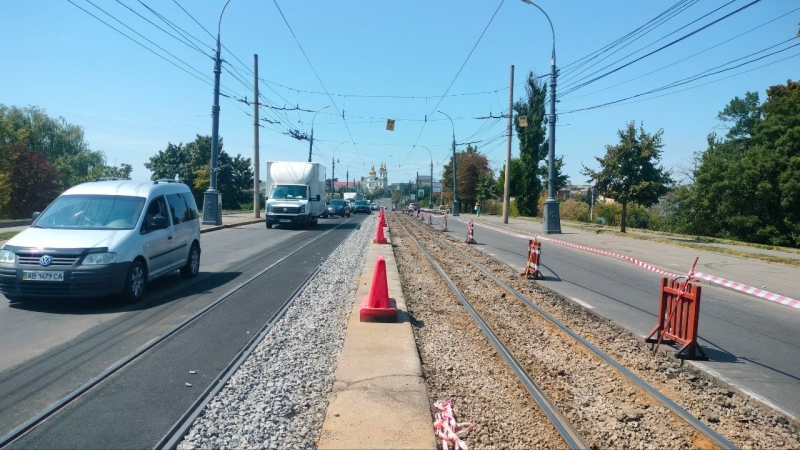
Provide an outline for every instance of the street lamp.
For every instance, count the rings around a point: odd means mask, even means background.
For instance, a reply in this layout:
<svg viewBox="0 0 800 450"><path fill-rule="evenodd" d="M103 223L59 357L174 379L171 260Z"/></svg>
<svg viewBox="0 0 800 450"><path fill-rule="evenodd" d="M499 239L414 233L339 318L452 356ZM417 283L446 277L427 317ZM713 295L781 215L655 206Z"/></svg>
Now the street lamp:
<svg viewBox="0 0 800 450"><path fill-rule="evenodd" d="M457 193L457 176L456 145L454 129L454 125L452 120L449 115L439 110L436 110L440 113L446 116L450 120L452 129L452 157L453 179L453 203L452 216L459 216L460 212L459 203Z"/></svg>
<svg viewBox="0 0 800 450"><path fill-rule="evenodd" d="M341 144L340 142L334 149L332 153L332 168L331 183L330 187L331 195L331 199L335 198L334 197L335 191L335 152ZM310 158L309 161L310 163Z"/></svg>
<svg viewBox="0 0 800 450"><path fill-rule="evenodd" d="M309 155L308 162L312 162L312 154L314 130L313 126L316 115L321 111L329 107L329 105L326 105L315 112L314 116L312 117L311 132L309 150Z"/></svg>
<svg viewBox="0 0 800 450"><path fill-rule="evenodd" d="M217 190L218 152L219 112L219 93L221 66L221 59L220 54L221 50L220 36L222 16L230 0L227 0L220 15L218 23L218 31L216 43L216 51L214 71L215 77L212 112L212 142L210 172L210 182L208 190L204 193L203 218L203 224L221 225L221 193Z"/></svg>
<svg viewBox="0 0 800 450"><path fill-rule="evenodd" d="M431 159L430 168L430 196L429 209L433 209L433 165L432 154L430 150L426 147L424 146L420 146L423 148L427 150Z"/></svg>
<svg viewBox="0 0 800 450"><path fill-rule="evenodd" d="M547 19L551 29L553 41L551 63L550 96L549 133L548 172L548 197L544 204L543 219L543 230L545 234L561 234L559 208L559 204L555 197L556 174L555 173L555 133L556 111L556 78L557 74L556 67L555 37L554 28L550 19L546 12L539 6L535 4L530 0L521 0L524 2L537 8L544 14Z"/></svg>

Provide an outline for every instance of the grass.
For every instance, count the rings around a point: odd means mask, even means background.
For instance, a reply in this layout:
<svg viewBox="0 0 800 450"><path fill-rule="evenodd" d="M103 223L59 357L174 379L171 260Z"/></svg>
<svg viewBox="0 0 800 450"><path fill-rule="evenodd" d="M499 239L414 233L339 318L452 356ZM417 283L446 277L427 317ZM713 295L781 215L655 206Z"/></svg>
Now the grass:
<svg viewBox="0 0 800 450"><path fill-rule="evenodd" d="M0 240L5 240L9 239L13 237L20 232L16 231L10 231L8 232L0 232Z"/></svg>

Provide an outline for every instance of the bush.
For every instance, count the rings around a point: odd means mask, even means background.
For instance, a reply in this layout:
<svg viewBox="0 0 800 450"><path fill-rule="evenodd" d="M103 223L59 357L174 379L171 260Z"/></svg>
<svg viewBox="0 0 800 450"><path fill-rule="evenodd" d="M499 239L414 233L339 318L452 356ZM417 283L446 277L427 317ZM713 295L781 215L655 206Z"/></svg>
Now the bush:
<svg viewBox="0 0 800 450"><path fill-rule="evenodd" d="M589 213L589 205L578 200L573 199L569 199L560 203L560 217L565 220L584 222L590 222Z"/></svg>

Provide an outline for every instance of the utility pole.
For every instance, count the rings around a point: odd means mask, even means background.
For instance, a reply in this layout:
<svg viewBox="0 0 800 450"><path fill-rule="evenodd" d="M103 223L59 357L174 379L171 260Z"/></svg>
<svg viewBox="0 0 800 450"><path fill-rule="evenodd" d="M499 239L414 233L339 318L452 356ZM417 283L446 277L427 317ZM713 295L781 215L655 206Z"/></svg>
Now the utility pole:
<svg viewBox="0 0 800 450"><path fill-rule="evenodd" d="M433 163L431 159L430 170L430 194L429 209L433 209Z"/></svg>
<svg viewBox="0 0 800 450"><path fill-rule="evenodd" d="M349 192L349 168L348 166L346 173L346 187L345 191L348 192Z"/></svg>
<svg viewBox="0 0 800 450"><path fill-rule="evenodd" d="M312 118L311 129L309 149L309 153L308 162L312 162L312 154L314 135L314 121L317 114L324 109L328 108L329 106L330 105L326 105L315 112L314 116Z"/></svg>
<svg viewBox="0 0 800 450"><path fill-rule="evenodd" d="M450 116L438 109L438 112L446 116L450 120L452 129L453 130L452 137L452 156L453 178L453 203L452 216L460 216L460 210L458 198L457 175L456 145L454 129L454 125L452 120Z"/></svg>
<svg viewBox="0 0 800 450"><path fill-rule="evenodd" d="M253 164L254 170L254 193L253 197L254 211L254 218L260 218L260 192L259 169L259 111L258 98L259 100L258 85L259 81L258 76L258 55L254 54L254 124L254 160Z"/></svg>
<svg viewBox="0 0 800 450"><path fill-rule="evenodd" d="M332 156L332 168L331 189L331 196L332 200L334 198L335 186L335 160ZM313 141L313 128L312 130L312 143Z"/></svg>
<svg viewBox="0 0 800 450"><path fill-rule="evenodd" d="M415 198L418 197L419 185L419 173L417 170L416 174L415 189ZM417 201L418 202L422 199L417 198L416 202Z"/></svg>
<svg viewBox="0 0 800 450"><path fill-rule="evenodd" d="M513 98L514 76L514 65L511 65L510 76L509 102L508 125L507 130L508 134L504 183L503 219L503 223L507 225L510 209L510 170L511 158L512 138L513 110Z"/></svg>
<svg viewBox="0 0 800 450"><path fill-rule="evenodd" d="M203 218L202 224L221 225L221 194L217 188L218 154L219 114L220 110L219 103L219 92L221 65L220 49L221 47L219 30L218 32L216 48L214 72L215 76L214 87L212 113L212 142L210 172L210 184L208 190L204 193Z"/></svg>
<svg viewBox="0 0 800 450"><path fill-rule="evenodd" d="M593 222L593 192L594 188L590 186L590 222Z"/></svg>

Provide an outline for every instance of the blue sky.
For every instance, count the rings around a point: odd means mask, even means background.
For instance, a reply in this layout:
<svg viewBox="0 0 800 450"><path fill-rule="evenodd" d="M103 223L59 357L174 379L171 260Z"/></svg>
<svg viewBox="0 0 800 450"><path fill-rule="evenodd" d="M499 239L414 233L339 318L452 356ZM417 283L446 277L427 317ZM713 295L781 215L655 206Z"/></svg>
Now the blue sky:
<svg viewBox="0 0 800 450"><path fill-rule="evenodd" d="M222 71L223 92L251 99L253 53L259 54L260 90L273 106L317 110L329 104L314 120L315 161L323 161L330 177L331 159L335 154L337 178L365 176L372 165L388 164L390 182L406 181L428 171L431 157L437 177L450 154L451 123L433 110L434 106L452 116L457 142L477 141L497 171L505 164L505 120L479 120L474 118L507 113L510 64L516 65L515 82L523 81L528 70L549 76L551 34L545 18L537 9L518 0L505 1L448 94L482 93L441 98L501 1L435 1L379 2L362 0L277 2L326 88L321 85L271 0L231 0L222 20L221 33L227 70ZM797 34L800 11L798 0L764 0L674 45L568 95L561 95L575 81L636 50L643 50L599 73L612 69L752 2L742 0L689 0L686 10L581 75L567 73L571 63L625 35L675 4L676 0L540 1L555 25L558 67L564 68L560 77L556 153L565 157L565 169L574 183L584 183L580 164L596 167L594 157L605 154L605 145L617 143L616 131L631 120L642 121L647 131L665 130L663 164L669 168L705 149L708 132L725 134L715 116L735 96L758 90L763 101L767 86L784 83L800 73L799 46L746 66L610 107L567 113L651 90L788 40ZM150 177L143 164L169 142L186 142L211 131L212 87L161 59L64 0L4 0L0 24L6 38L0 103L20 106L35 105L84 127L91 149L105 152L109 164L132 163L134 179ZM174 55L168 56L84 0L72 1L200 77L213 77L212 38L171 0L91 0L98 6ZM282 123L261 128L260 161L271 160L307 160L308 143L284 135L290 128L310 133L313 112L262 110L260 115ZM227 152L253 156L252 106L222 97L220 130ZM178 0L206 28L214 34L224 0ZM123 4L176 35L141 2L198 39L201 52L179 42L125 8ZM647 74L783 15L777 20L697 56L654 73ZM721 6L717 12L650 46L655 41ZM774 62L768 66L682 92L675 92ZM386 118L396 119L395 131L385 131ZM755 57L799 43L797 38ZM229 70L243 78L248 87L233 78ZM521 86L516 87L514 98L524 95ZM511 153L519 154L516 139ZM414 98L362 97L395 96Z"/></svg>

